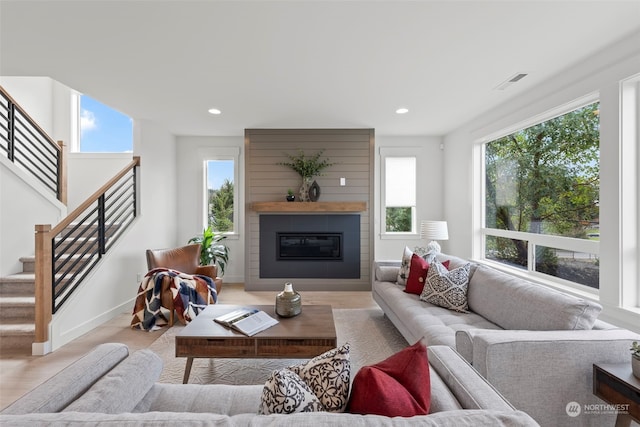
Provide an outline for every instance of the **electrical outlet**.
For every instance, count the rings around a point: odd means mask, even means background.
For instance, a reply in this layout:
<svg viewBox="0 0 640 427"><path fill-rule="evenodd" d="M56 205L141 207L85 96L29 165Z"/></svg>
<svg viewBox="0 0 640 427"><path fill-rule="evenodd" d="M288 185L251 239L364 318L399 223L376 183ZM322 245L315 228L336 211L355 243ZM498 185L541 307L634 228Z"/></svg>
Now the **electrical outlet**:
<svg viewBox="0 0 640 427"><path fill-rule="evenodd" d="M342 177L340 179L340 186L345 186L346 184L346 178Z"/></svg>

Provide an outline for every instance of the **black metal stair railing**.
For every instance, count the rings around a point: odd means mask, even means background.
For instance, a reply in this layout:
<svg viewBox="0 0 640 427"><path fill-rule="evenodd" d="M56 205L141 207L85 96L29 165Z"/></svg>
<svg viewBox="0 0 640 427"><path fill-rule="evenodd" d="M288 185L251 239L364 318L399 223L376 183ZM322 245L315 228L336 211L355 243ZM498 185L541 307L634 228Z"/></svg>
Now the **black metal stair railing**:
<svg viewBox="0 0 640 427"><path fill-rule="evenodd" d="M97 264L102 257L115 243L137 216L137 168L140 160L135 157L131 164L121 172L120 176L108 187L96 194L81 206L82 210L77 210L72 213L73 219L65 221L64 227L58 226L52 230L51 240L52 272L52 312L55 313L70 296Z"/></svg>
<svg viewBox="0 0 640 427"><path fill-rule="evenodd" d="M60 143L54 142L14 100L0 85L0 154L42 183L46 189L52 193L59 200L66 204L66 184L64 180L64 150Z"/></svg>

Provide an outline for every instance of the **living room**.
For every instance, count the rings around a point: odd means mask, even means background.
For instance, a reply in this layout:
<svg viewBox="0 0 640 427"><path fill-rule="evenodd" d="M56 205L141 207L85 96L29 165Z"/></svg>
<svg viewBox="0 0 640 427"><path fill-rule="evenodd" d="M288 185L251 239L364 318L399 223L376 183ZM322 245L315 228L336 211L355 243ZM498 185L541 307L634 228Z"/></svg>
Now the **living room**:
<svg viewBox="0 0 640 427"><path fill-rule="evenodd" d="M636 2L560 2L556 21L548 23L560 46L549 56L542 55L554 42L549 40L537 47L529 44L541 30L531 25L520 45L533 50L529 60L508 67L503 61L485 85L482 101L453 96L448 102L420 110L417 98L429 99L429 91L421 87L411 99L408 115L398 116L392 111L406 101L399 99L388 107L392 116L386 129L375 117L348 116L363 105L349 104L330 113L308 107L279 118L253 117L252 121L221 123L235 109L222 107L220 118L206 115L209 104L199 105L204 120L219 121L199 128L170 128L165 124L175 117L197 115L192 112L169 117L151 107L140 112L140 105L148 106L125 90L129 66L125 64L143 51L138 44L126 53L128 58L115 61L109 49L97 68L75 75L64 67L67 60L35 61L36 56L51 59L72 57L61 45L73 39L73 30L63 29L58 40L52 34L50 54L26 33L39 34L23 18L33 13L43 28L56 28L44 17L75 13L69 5L47 2L33 12L18 2L2 2L2 58L0 83L57 139L70 140L69 118L41 106L64 104L65 92L75 90L94 95L115 108L121 108L134 118L134 154L141 157L141 215L137 223L91 278L92 287L79 289L73 300L83 302L71 310L63 310L51 325L56 349L131 308L140 273L146 272L144 249L181 245L203 229L200 162L211 153L238 153L238 233L227 240L232 256L223 280L229 283L245 283L248 246L244 228L250 207L245 192L245 129L347 128L375 129L375 141L371 151L371 195L367 208L371 252L366 259L399 259L404 247L424 244L417 232L401 238L386 236L381 229L381 151L401 147L415 152L418 167L417 219L446 219L450 238L442 242L443 252L470 259L482 259L481 145L497 135L596 93L601 112L600 181L600 286L597 296L565 285L550 284L571 294L592 297L604 306L601 319L640 333L638 230L638 195L639 163L632 136L623 126L635 116L623 116L621 88L637 94L640 53ZM13 190L2 189L2 275L13 273L20 256L32 253L33 224L57 222L61 209L45 214L4 202ZM69 160L70 194L87 194L117 169L128 155L92 156L72 153ZM436 94L434 86L465 86L464 77L492 67L466 49L465 66L439 67L452 81L434 73L420 81ZM510 13L491 19L494 28L500 18L517 23L534 12L534 2L501 2L470 9L479 17L506 6ZM392 16L390 3L377 2L370 13L351 3L341 19L363 16L381 25L381 15ZM308 105L313 97L297 84L277 95L282 104ZM156 77L144 70L132 79L141 90L163 91L167 76ZM465 44L480 29L465 5L456 1L452 7L469 26ZM278 73L268 68L244 79L272 89ZM392 91L393 67L386 68L388 78L374 83L367 103L376 103L376 91ZM290 67L295 71L308 73L309 86L322 79L307 66L313 55L304 56ZM74 5L80 9L71 21L79 21L85 33L92 23L90 7ZM394 58L393 49L381 43L385 55L413 73L414 59L409 56ZM531 74L502 92L491 90L519 70ZM150 54L148 68L164 68L165 49L158 48ZM318 179L321 187L341 191L335 171ZM357 67L349 60L348 80L366 80L366 66ZM281 201L287 188L299 186L295 173L282 182L282 192L269 195ZM327 73L333 87L354 97L341 79ZM147 12L140 4L126 19L126 28ZM234 87L235 91L265 111L276 110ZM99 43L88 36L76 49L108 44L108 37ZM446 7L436 2L401 3L403 7ZM25 77L38 76L43 92L34 92ZM97 5L116 20L123 15L95 1ZM584 28L568 16L581 16L581 7L592 8L584 12ZM181 95L167 103L181 104L189 102ZM430 132L417 127L416 122L429 122ZM560 31L572 21L575 33ZM332 12L324 9L321 16L331 22ZM279 26L286 24L285 15L276 14ZM495 49L504 56L517 48ZM323 192L321 200L329 200L336 193ZM238 59L225 49L229 64ZM240 27L222 26L234 35ZM411 19L409 28L418 28L420 21ZM370 56L375 56L376 48L367 45ZM290 35L297 27L284 26ZM292 51L302 54L305 50L299 46ZM167 18L158 12L159 22ZM283 92L293 97L285 101ZM450 113L441 117L439 109ZM155 87L150 81L161 80Z"/></svg>

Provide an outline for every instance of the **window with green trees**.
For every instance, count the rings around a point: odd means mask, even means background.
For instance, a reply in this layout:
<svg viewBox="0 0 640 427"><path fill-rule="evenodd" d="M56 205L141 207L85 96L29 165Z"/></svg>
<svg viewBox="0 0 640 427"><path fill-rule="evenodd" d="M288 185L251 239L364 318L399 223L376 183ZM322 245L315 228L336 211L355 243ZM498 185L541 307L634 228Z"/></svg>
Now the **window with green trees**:
<svg viewBox="0 0 640 427"><path fill-rule="evenodd" d="M599 103L595 102L487 143L484 148L485 192L485 207L484 250L486 258L514 267L556 277L560 279L598 289L599 279L598 247L599 234Z"/></svg>
<svg viewBox="0 0 640 427"><path fill-rule="evenodd" d="M234 199L235 195L234 188L234 160L209 160L206 162L207 174L207 212L208 224L214 231L225 232L234 232Z"/></svg>
<svg viewBox="0 0 640 427"><path fill-rule="evenodd" d="M393 157L389 156L384 159L385 205L385 233L407 233L414 232L416 228L415 209L416 211L416 157Z"/></svg>

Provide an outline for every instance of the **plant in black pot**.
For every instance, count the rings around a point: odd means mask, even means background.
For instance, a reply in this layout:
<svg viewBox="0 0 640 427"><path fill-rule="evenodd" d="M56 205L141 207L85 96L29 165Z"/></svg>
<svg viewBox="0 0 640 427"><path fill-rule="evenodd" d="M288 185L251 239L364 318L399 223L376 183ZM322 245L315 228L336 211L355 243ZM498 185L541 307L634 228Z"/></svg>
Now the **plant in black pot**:
<svg viewBox="0 0 640 427"><path fill-rule="evenodd" d="M201 243L200 265L216 265L220 272L220 276L224 275L225 270L229 257L229 249L222 241L226 239L225 235L215 233L211 225L209 225L203 232L202 236L196 236L190 239L187 243Z"/></svg>
<svg viewBox="0 0 640 427"><path fill-rule="evenodd" d="M286 199L288 202L292 202L295 201L295 197L294 193L292 189L288 189Z"/></svg>

